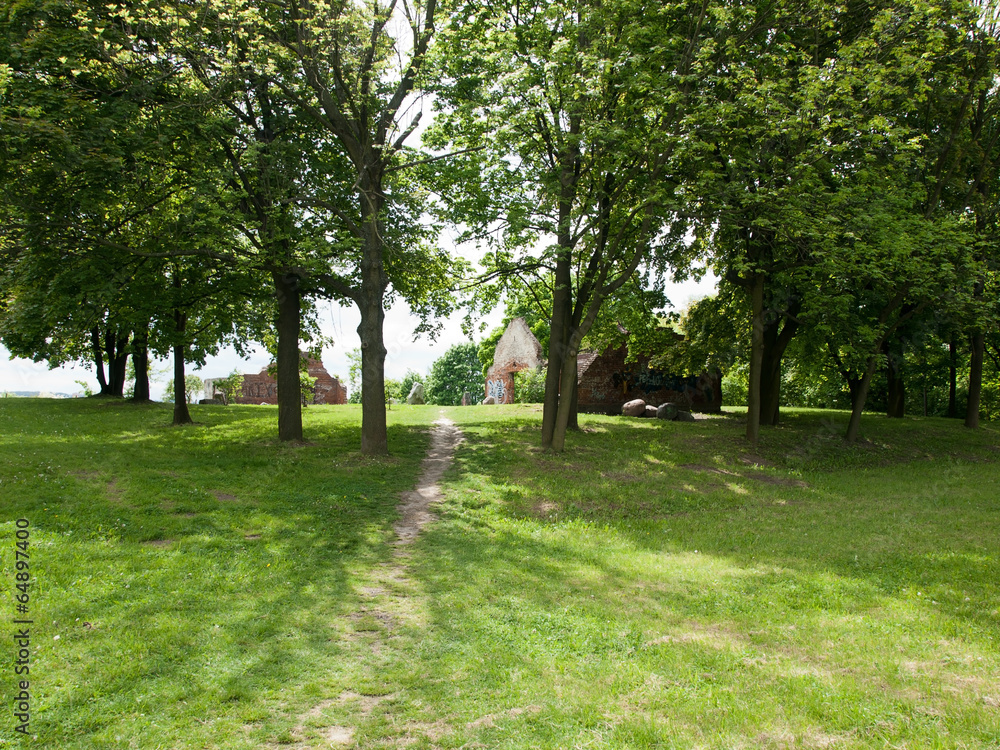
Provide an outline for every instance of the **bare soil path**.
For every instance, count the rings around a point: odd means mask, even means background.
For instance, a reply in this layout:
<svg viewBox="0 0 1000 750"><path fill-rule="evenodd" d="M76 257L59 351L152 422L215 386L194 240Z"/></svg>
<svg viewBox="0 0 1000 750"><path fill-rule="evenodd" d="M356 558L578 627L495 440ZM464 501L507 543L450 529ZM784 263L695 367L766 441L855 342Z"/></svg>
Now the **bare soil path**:
<svg viewBox="0 0 1000 750"><path fill-rule="evenodd" d="M427 455L422 463L422 470L415 489L403 494L399 507L401 517L394 527L398 537L395 543L398 548L408 545L418 536L422 528L435 517L429 508L442 497L438 483L452 462L455 449L462 440L462 433L450 419L442 416L434 422L432 442Z"/></svg>

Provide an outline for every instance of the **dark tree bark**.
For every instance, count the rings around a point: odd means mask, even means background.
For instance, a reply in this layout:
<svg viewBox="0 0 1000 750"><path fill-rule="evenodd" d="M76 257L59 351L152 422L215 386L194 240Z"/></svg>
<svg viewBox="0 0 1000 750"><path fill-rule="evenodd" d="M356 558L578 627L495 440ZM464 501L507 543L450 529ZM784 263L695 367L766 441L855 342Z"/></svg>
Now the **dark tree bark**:
<svg viewBox="0 0 1000 750"><path fill-rule="evenodd" d="M579 431L578 410L579 385L578 380L579 376L578 365L578 358L574 363L574 367L573 386L570 411L567 428L575 431Z"/></svg>
<svg viewBox="0 0 1000 750"><path fill-rule="evenodd" d="M377 157L370 155L372 169L363 174L372 174L373 180L362 182L363 252L361 263L361 292L356 301L362 314L357 331L361 340L362 420L361 452L367 455L388 455L384 364L387 351L384 341L384 297L389 281L383 262L381 213L383 206L381 192L382 174L376 170Z"/></svg>
<svg viewBox="0 0 1000 750"><path fill-rule="evenodd" d="M91 330L91 344L95 365L96 376L100 387L99 395L110 395L111 391L105 375L104 367L103 348L99 327L95 326Z"/></svg>
<svg viewBox="0 0 1000 750"><path fill-rule="evenodd" d="M763 344L760 404L761 424L776 426L780 420L780 394L783 356L799 327L798 321L794 318L800 310L800 302L792 301L785 312L769 323L765 323Z"/></svg>
<svg viewBox="0 0 1000 750"><path fill-rule="evenodd" d="M572 299L572 261L573 241L571 235L571 216L578 177L576 167L579 155L572 148L561 154L559 220L557 236L558 251L554 279L553 300L542 425L542 448L547 451L555 449L553 442L557 427L557 415L563 378L562 373L566 359L573 318Z"/></svg>
<svg viewBox="0 0 1000 750"><path fill-rule="evenodd" d="M752 323L751 352L749 378L746 438L753 444L758 443L761 419L761 391L764 337L764 274L758 272L753 275L750 288Z"/></svg>
<svg viewBox="0 0 1000 750"><path fill-rule="evenodd" d="M957 405L957 346L956 335L952 333L949 344L949 396L947 416L950 418L957 418L958 414Z"/></svg>
<svg viewBox="0 0 1000 750"><path fill-rule="evenodd" d="M901 339L894 342L886 342L884 349L887 359L887 370L886 374L888 386L887 411L887 416L891 418L902 418L905 414L905 383L903 375L903 343Z"/></svg>
<svg viewBox="0 0 1000 750"><path fill-rule="evenodd" d="M293 274L276 272L271 274L274 282L278 313L276 326L278 338L277 349L277 364L278 436L280 441L299 441L303 440L299 373L300 361L299 345L301 318L301 295L299 278Z"/></svg>
<svg viewBox="0 0 1000 750"><path fill-rule="evenodd" d="M110 395L120 398L124 398L124 386L126 378L128 355L129 332L123 332L109 328L105 336L108 367L108 385Z"/></svg>
<svg viewBox="0 0 1000 750"><path fill-rule="evenodd" d="M176 337L173 349L174 371L174 398L173 425L180 425L194 423L189 412L186 398L185 377L185 359L186 345L184 341L184 334L186 329L187 315L179 309L174 309L175 333ZM179 279L175 278L175 286L179 286Z"/></svg>
<svg viewBox="0 0 1000 750"><path fill-rule="evenodd" d="M968 400L964 425L968 428L973 429L979 428L979 416L981 400L983 366L985 346L985 335L983 331L977 331L971 335L971 347L970 368Z"/></svg>
<svg viewBox="0 0 1000 750"><path fill-rule="evenodd" d="M877 357L871 356L868 361L865 373L858 384L852 403L852 411L845 439L849 443L855 442L859 433L861 416L870 386L871 379L877 367Z"/></svg>
<svg viewBox="0 0 1000 750"><path fill-rule="evenodd" d="M149 378L148 331L148 324L140 327L133 335L132 353L133 365L135 372L135 382L133 390L132 400L136 402L146 402L150 400Z"/></svg>

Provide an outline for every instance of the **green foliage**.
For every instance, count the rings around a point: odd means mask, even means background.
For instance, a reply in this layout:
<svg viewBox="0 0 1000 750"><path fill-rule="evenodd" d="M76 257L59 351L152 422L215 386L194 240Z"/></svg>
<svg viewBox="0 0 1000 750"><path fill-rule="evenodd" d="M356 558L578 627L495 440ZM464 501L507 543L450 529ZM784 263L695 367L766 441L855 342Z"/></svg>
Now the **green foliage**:
<svg viewBox="0 0 1000 750"><path fill-rule="evenodd" d="M543 368L535 369L529 368L515 372L513 377L514 383L514 402L523 404L532 403L542 403L544 399L546 374Z"/></svg>
<svg viewBox="0 0 1000 750"><path fill-rule="evenodd" d="M483 380L477 346L473 341L467 343L454 345L432 365L430 373L425 384L427 402L432 404L447 405L461 405L464 392L469 392L473 403L480 403L483 398Z"/></svg>
<svg viewBox="0 0 1000 750"><path fill-rule="evenodd" d="M238 369L234 369L227 377L214 380L214 387L216 391L222 393L227 403L234 403L236 398L242 395L243 389L243 375Z"/></svg>
<svg viewBox="0 0 1000 750"><path fill-rule="evenodd" d="M361 404L361 352L359 348L355 348L345 353L349 363L348 372L348 381L347 383L349 391L348 398L348 403L353 404Z"/></svg>
<svg viewBox="0 0 1000 750"><path fill-rule="evenodd" d="M424 383L425 377L409 368L399 382L399 392L401 395L401 401L405 401L415 383Z"/></svg>
<svg viewBox="0 0 1000 750"><path fill-rule="evenodd" d="M193 403L196 394L203 390L204 386L202 379L198 376L193 374L185 374L185 395L188 403ZM167 383L163 399L165 403L174 403L174 381L172 377Z"/></svg>

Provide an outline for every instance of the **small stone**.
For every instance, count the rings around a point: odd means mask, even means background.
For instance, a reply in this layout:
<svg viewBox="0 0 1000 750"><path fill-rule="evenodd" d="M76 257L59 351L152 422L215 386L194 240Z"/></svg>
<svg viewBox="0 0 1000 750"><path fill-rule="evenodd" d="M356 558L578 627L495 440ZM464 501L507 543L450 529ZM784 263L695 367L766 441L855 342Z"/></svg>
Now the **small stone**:
<svg viewBox="0 0 1000 750"><path fill-rule="evenodd" d="M484 405L488 405L495 404L496 400L494 396L488 396L483 402Z"/></svg>
<svg viewBox="0 0 1000 750"><path fill-rule="evenodd" d="M674 402L666 402L657 407L656 414L657 419L672 420L676 419L680 408Z"/></svg>
<svg viewBox="0 0 1000 750"><path fill-rule="evenodd" d="M645 407L645 412L641 416L648 418L657 418L657 407L647 404Z"/></svg>
<svg viewBox="0 0 1000 750"><path fill-rule="evenodd" d="M624 404L622 408L622 414L625 416L637 417L645 414L646 404L642 399L635 399Z"/></svg>
<svg viewBox="0 0 1000 750"><path fill-rule="evenodd" d="M690 411L679 410L676 417L674 421L683 422L695 422L696 420Z"/></svg>
<svg viewBox="0 0 1000 750"><path fill-rule="evenodd" d="M412 387L410 392L406 400L407 404L416 405L421 405L425 403L425 393L423 383L415 382Z"/></svg>

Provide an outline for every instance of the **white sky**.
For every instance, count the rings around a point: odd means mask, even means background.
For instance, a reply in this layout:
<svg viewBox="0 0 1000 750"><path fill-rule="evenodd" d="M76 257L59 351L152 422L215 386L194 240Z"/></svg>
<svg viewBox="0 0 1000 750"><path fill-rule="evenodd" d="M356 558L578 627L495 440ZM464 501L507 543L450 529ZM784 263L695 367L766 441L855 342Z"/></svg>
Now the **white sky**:
<svg viewBox="0 0 1000 750"><path fill-rule="evenodd" d="M451 346L468 340L461 330L462 311L448 319L436 341L431 341L425 336L415 340L413 332L419 322L401 302L387 312L384 331L387 351L386 378L400 379L409 368L424 375L428 372L432 363ZM37 391L72 394L82 392L81 387L74 381L85 380L95 392L98 388L93 368L80 366L49 369L46 364L23 359L11 359L8 351L0 345L0 391ZM334 347L324 349L323 362L329 372L346 380L348 373L347 352L361 346L356 330L361 318L356 306L344 307L323 303L320 312L322 332L335 340ZM255 373L269 364L269 354L261 347L247 360L243 360L231 348L209 359L203 369L194 373L203 378L227 376L234 368L246 373ZM668 285L667 294L676 309L683 309L688 302L714 292L717 280L709 273L702 281ZM172 366L169 360L153 362L153 368L163 373L157 382L151 382L151 394L154 399L161 399L167 380L172 377ZM503 317L503 309L498 309L486 318L488 332L499 325Z"/></svg>

